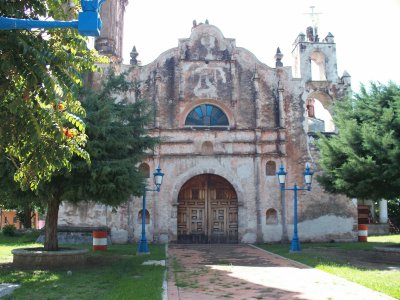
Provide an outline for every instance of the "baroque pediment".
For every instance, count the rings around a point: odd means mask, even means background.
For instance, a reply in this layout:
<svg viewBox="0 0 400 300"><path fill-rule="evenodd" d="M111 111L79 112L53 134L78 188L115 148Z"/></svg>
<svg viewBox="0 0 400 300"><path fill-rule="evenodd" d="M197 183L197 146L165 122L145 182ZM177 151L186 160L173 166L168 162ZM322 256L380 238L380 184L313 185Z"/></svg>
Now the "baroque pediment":
<svg viewBox="0 0 400 300"><path fill-rule="evenodd" d="M180 39L179 44L180 58L189 61L212 61L219 60L223 61L232 60L232 55L235 48L236 47L234 39L229 39L225 38L220 30L215 26L207 24L200 24L192 28L192 32L190 38L186 39Z"/></svg>

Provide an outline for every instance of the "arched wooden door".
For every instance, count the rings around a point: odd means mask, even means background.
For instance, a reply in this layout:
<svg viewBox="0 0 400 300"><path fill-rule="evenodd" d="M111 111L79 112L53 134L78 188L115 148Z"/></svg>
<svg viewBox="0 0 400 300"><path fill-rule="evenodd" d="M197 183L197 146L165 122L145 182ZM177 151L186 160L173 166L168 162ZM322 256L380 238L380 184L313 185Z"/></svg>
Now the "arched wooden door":
<svg viewBox="0 0 400 300"><path fill-rule="evenodd" d="M199 175L194 177L184 184L180 191L178 198L178 242L187 243L238 243L238 209L237 196L235 190L229 182L220 176L209 174Z"/></svg>

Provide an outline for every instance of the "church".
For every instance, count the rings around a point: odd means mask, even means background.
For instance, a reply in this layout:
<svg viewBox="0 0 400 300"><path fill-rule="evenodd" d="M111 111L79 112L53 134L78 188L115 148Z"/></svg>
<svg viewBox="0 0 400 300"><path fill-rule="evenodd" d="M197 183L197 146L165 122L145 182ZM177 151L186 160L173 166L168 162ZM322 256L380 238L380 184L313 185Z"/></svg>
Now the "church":
<svg viewBox="0 0 400 300"><path fill-rule="evenodd" d="M119 70L128 72L128 79L139 83L141 98L147 99L154 107L154 119L149 129L151 135L161 137L161 142L139 166L150 178L159 165L165 174L160 193L147 191L147 208L142 212L142 198L133 197L117 209L88 202L77 205L65 203L60 207L59 225L76 226L105 226L109 227L113 243L140 241L142 214L145 214L147 240L156 243L178 242L185 243L246 243L286 241L292 237L294 218L293 191L280 191L276 173L282 164L287 172L287 186L303 185L303 174L306 162L310 164L315 176L319 174L318 155L314 142L317 132L334 135L335 129L330 116L331 104L350 92L351 85L349 73L338 76L334 36L330 33L321 39L312 25L295 38L292 51L293 66L283 66L281 51L277 48L274 66L267 66L248 50L237 46L234 38L226 38L218 28L207 21L201 23L193 22L190 36L177 40L177 46L160 54L152 63L142 66L138 61L136 48L132 49L130 65L121 64L123 17L126 1L106 1L102 8L103 31L95 43L99 52L110 56ZM327 194L314 179L311 191L300 191L298 195L298 216L299 236L302 241L337 241L354 240L357 235L357 202L343 196ZM93 85L99 84L102 75L94 74ZM135 95L130 95L130 100L135 101ZM152 177L148 185L152 188Z"/></svg>

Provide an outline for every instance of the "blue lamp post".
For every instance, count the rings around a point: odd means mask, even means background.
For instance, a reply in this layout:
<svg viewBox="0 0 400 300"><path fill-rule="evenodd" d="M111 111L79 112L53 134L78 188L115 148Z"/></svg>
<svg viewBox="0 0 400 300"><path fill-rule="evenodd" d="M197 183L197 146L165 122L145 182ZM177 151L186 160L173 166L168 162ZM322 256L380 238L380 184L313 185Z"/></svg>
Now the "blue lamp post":
<svg viewBox="0 0 400 300"><path fill-rule="evenodd" d="M311 191L312 178L313 174L308 163L307 162L304 174L304 181L306 186L303 188L298 187L296 183L295 183L293 188L285 188L286 173L283 165L281 165L279 171L276 173L279 181L281 191L290 190L294 191L294 231L290 251L293 252L297 252L301 251L300 244L298 236L297 205L297 191L302 190Z"/></svg>
<svg viewBox="0 0 400 300"><path fill-rule="evenodd" d="M137 254L141 255L145 254L149 254L148 242L147 242L145 226L146 220L146 192L148 191L152 191L159 192L163 179L164 173L162 173L160 168L159 166L153 174L154 178L154 183L156 187L155 189L150 189L145 186L144 188L143 195L142 219L142 226L141 239L138 247L138 251Z"/></svg>
<svg viewBox="0 0 400 300"><path fill-rule="evenodd" d="M53 21L43 20L21 19L10 18L4 17L0 17L0 30L24 29L43 28L73 28L78 29L79 33L84 36L99 36L102 25L100 17L100 11L101 5L105 0L81 0L81 3L83 11L79 13L78 20L66 21Z"/></svg>

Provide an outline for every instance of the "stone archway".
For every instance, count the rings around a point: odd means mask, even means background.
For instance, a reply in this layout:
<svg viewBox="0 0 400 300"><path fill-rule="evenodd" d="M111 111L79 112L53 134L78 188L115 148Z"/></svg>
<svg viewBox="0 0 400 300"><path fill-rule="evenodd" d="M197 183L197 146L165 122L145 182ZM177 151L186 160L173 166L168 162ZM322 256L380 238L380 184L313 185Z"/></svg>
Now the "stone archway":
<svg viewBox="0 0 400 300"><path fill-rule="evenodd" d="M178 220L177 224L178 242L185 243L238 243L238 206L237 195L233 187L227 180L220 176L212 174L195 175L183 185L179 193L178 200Z"/></svg>

